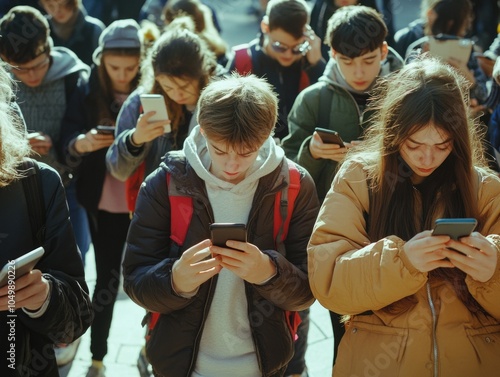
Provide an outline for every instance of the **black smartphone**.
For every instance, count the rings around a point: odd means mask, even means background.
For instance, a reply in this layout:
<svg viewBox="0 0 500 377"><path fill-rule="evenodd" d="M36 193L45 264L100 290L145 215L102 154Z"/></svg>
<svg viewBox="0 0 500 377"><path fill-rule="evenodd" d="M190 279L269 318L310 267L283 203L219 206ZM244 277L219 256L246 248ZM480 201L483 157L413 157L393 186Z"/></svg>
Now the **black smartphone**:
<svg viewBox="0 0 500 377"><path fill-rule="evenodd" d="M242 242L247 242L246 224L238 223L212 223L209 227L211 234L211 240L213 245L227 248L226 242L229 240L241 241Z"/></svg>
<svg viewBox="0 0 500 377"><path fill-rule="evenodd" d="M467 236L471 234L474 230L477 225L477 220L473 218L442 218L435 221L435 226L433 230L433 235L447 235L451 238L455 240L459 240L459 238Z"/></svg>
<svg viewBox="0 0 500 377"><path fill-rule="evenodd" d="M336 131L319 127L316 127L315 130L319 135L324 143L327 144L336 144L343 148L345 147L344 143L340 136Z"/></svg>
<svg viewBox="0 0 500 377"><path fill-rule="evenodd" d="M114 135L115 129L115 127L113 126L97 125L96 127L97 133L107 135Z"/></svg>
<svg viewBox="0 0 500 377"><path fill-rule="evenodd" d="M9 280L14 280L30 272L34 268L36 264L44 254L44 247L39 247L11 261L6 263L0 271L0 287L6 285Z"/></svg>

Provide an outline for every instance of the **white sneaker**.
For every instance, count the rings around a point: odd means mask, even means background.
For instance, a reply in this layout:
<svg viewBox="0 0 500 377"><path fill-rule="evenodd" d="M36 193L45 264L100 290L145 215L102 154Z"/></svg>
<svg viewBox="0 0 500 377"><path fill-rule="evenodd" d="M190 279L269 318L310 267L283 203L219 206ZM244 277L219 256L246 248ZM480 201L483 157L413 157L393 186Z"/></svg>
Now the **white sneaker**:
<svg viewBox="0 0 500 377"><path fill-rule="evenodd" d="M67 344L59 344L54 346L55 356L56 356L57 366L63 366L71 362L74 358L76 354L81 338L77 338L74 342Z"/></svg>

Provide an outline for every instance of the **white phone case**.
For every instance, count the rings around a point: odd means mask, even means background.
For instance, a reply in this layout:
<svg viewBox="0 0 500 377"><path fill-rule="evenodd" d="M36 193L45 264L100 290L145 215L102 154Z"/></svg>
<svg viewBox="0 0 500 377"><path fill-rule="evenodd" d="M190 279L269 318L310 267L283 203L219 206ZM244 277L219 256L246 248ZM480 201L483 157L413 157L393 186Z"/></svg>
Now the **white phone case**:
<svg viewBox="0 0 500 377"><path fill-rule="evenodd" d="M159 94L141 94L140 98L144 113L154 111L157 113L148 120L151 122L159 121L168 120L169 118L163 96ZM171 128L170 124L164 126L164 132L167 133L171 132Z"/></svg>

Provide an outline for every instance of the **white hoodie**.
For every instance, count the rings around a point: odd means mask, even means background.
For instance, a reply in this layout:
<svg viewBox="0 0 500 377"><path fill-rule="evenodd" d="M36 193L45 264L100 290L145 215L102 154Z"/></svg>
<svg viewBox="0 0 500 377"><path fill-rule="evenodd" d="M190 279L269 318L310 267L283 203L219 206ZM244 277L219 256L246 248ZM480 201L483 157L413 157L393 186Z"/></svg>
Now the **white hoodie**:
<svg viewBox="0 0 500 377"><path fill-rule="evenodd" d="M249 316L245 290L244 281L228 270L224 269L219 273L217 284L214 295L204 327L193 377L217 376L222 377L253 377L261 375L250 330ZM224 222L247 223L255 191L258 185L259 179L271 173L279 166L284 156L284 151L276 145L272 137L268 138L260 149L257 159L249 169L245 178L240 182L235 184L221 180L209 172L211 161L205 139L197 126L185 141L183 150L188 161L195 171L197 175L205 181L208 197L213 209L215 222Z"/></svg>

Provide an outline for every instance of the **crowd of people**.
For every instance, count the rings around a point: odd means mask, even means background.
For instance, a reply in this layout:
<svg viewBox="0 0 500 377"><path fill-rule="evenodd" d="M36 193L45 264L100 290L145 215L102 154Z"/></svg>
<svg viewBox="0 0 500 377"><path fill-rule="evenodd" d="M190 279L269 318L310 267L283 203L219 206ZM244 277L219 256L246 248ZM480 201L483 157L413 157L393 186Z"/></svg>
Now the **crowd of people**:
<svg viewBox="0 0 500 377"><path fill-rule="evenodd" d="M315 300L329 310L334 337L333 376L377 375L492 376L500 369L500 163L500 32L497 36L498 6L471 0L421 0L421 16L401 30L395 30L391 1L264 0L257 38L233 47L223 40L223 26L210 2L187 0L118 1L43 0L7 3L0 7L0 152L1 261L9 281L0 290L2 353L10 356L1 368L5 376L58 376L58 368L72 361L81 336L89 328L91 356L86 377L105 377L109 334L120 281L130 299L145 310L145 335L137 363L141 377L157 376L202 377L307 376L306 354L309 328L309 308ZM432 234L438 218L474 218L476 231L458 236ZM245 237L230 236L223 244L212 242L211 224L232 224L243 224ZM29 272L17 277L15 259L40 246L45 254ZM86 254L92 244L95 258L96 284L90 296L84 273ZM159 111L145 111L147 98L159 98L169 117L158 119ZM327 141L325 133L335 134L336 142Z"/></svg>

